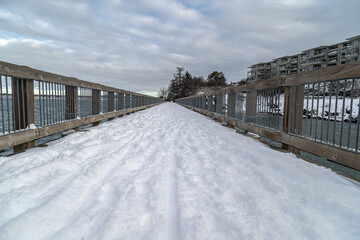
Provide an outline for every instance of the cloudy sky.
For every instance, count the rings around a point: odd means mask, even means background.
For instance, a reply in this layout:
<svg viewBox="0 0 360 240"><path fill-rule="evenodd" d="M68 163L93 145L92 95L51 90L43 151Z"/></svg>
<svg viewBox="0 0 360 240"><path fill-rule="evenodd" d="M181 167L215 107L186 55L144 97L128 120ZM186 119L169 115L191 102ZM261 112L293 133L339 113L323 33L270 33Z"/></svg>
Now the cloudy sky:
<svg viewBox="0 0 360 240"><path fill-rule="evenodd" d="M205 77L214 70L223 71L229 82L236 82L246 77L247 67L253 64L285 55L297 54L303 50L322 45L333 44L360 34L360 0L104 0L100 1L90 0L0 0L0 60L35 68L102 84L134 91L156 92L162 87L167 87L177 66L183 67L193 75Z"/></svg>

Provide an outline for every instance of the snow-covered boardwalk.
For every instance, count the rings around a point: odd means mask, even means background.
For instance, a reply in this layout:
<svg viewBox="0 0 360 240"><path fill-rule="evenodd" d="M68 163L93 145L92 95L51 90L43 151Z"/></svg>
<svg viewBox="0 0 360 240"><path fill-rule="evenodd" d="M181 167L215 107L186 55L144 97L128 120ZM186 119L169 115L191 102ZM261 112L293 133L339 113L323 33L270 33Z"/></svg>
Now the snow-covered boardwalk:
<svg viewBox="0 0 360 240"><path fill-rule="evenodd" d="M360 239L360 186L326 169L304 161L291 154L278 152L249 137L243 136L207 118L173 103L167 103L105 123L86 132L78 132L51 143L45 148L30 149L24 153L7 158L0 158L0 239L52 239L85 239L164 239L168 240L185 239L349 239Z"/></svg>

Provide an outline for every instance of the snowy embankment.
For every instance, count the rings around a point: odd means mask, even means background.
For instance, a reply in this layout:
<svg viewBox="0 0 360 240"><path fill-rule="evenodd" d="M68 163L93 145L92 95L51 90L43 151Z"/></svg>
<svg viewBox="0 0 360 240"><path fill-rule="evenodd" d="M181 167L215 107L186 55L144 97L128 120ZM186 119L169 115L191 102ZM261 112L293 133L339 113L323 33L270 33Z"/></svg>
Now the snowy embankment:
<svg viewBox="0 0 360 240"><path fill-rule="evenodd" d="M360 235L360 186L336 174L330 170L304 161L289 153L278 152L251 138L237 134L232 130L194 112L172 103L167 103L105 123L86 132L78 132L51 143L45 148L31 149L19 155L0 159L0 239L52 239L107 239L282 239L357 239Z"/></svg>

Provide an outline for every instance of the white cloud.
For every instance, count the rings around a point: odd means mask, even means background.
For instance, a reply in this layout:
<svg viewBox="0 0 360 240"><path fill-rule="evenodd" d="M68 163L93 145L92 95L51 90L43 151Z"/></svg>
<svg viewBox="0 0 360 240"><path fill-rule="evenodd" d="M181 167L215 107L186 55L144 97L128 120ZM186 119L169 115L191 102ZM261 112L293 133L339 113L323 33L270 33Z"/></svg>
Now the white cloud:
<svg viewBox="0 0 360 240"><path fill-rule="evenodd" d="M279 56L295 54L305 49L319 45L336 43L358 34L358 29L360 2L356 0L339 1L335 0L261 0L257 1L243 0L226 0L222 1L212 0L158 0L150 1L146 0L126 1L117 0L95 1L75 1L70 0L54 1L37 0L23 1L2 0L0 11L0 42L1 60L12 62L108 85L134 91L143 91L155 92L162 87L167 86L177 65L184 67L194 75L206 77L209 73L215 70L223 71L229 81L238 81L246 76L247 67L257 62L268 61Z"/></svg>

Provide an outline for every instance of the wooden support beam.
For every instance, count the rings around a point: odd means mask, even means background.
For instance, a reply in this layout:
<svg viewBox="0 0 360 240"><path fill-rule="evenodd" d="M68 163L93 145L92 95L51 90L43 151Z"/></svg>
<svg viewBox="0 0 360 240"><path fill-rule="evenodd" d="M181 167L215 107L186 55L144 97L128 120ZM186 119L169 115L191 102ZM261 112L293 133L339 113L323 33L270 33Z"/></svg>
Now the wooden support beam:
<svg viewBox="0 0 360 240"><path fill-rule="evenodd" d="M65 89L65 107L66 105L65 114L65 119L67 120L76 118L78 114L78 88L73 86L66 86Z"/></svg>
<svg viewBox="0 0 360 240"><path fill-rule="evenodd" d="M92 115L98 115L100 113L101 109L101 92L102 91L93 89L92 92ZM96 126L100 124L100 121L93 123L93 126Z"/></svg>
<svg viewBox="0 0 360 240"><path fill-rule="evenodd" d="M246 122L255 123L256 123L257 104L257 91L255 90L251 91L246 92Z"/></svg>
<svg viewBox="0 0 360 240"><path fill-rule="evenodd" d="M213 98L212 100L213 96L211 95L209 96L207 96L207 111L211 112L212 110L212 104Z"/></svg>
<svg viewBox="0 0 360 240"><path fill-rule="evenodd" d="M30 127L30 124L34 124L35 120L34 113L34 81L32 80L16 78L12 78L13 101L14 105L14 129L17 130L25 129ZM25 143L19 144L14 146L14 153L17 153L25 151L28 148L35 146L35 141L30 141Z"/></svg>
<svg viewBox="0 0 360 240"><path fill-rule="evenodd" d="M124 109L124 105L125 101L124 98L124 94L122 93L118 93L117 98L118 96L118 106L117 110L122 110Z"/></svg>
<svg viewBox="0 0 360 240"><path fill-rule="evenodd" d="M235 116L235 105L236 97L236 93L229 93L228 96L227 116L230 117L234 118Z"/></svg>
<svg viewBox="0 0 360 240"><path fill-rule="evenodd" d="M302 126L303 112L304 90L303 86L285 87L284 106L283 129L284 132L293 134L297 135L301 135ZM295 147L284 144L283 148L288 150L296 154L300 154L300 149L295 148Z"/></svg>
<svg viewBox="0 0 360 240"><path fill-rule="evenodd" d="M114 102L115 98L114 97L114 92L108 92L108 112L111 112L115 110L114 107Z"/></svg>
<svg viewBox="0 0 360 240"><path fill-rule="evenodd" d="M222 94L218 94L217 96L216 94L216 113L221 114L222 114L223 100L223 96Z"/></svg>
<svg viewBox="0 0 360 240"><path fill-rule="evenodd" d="M131 98L130 100L130 96L131 95L127 94L125 96L125 109L129 109L130 107L130 102Z"/></svg>

